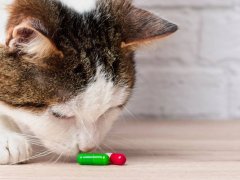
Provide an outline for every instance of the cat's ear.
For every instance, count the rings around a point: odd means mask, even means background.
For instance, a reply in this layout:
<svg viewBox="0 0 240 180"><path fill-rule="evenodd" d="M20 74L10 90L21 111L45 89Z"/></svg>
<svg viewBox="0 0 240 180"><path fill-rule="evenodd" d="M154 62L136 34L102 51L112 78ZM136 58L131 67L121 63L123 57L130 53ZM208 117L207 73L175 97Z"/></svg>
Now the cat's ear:
<svg viewBox="0 0 240 180"><path fill-rule="evenodd" d="M153 41L158 40L167 36L168 36L173 33L178 29L177 25L171 23L147 11L132 6L128 8L128 13L124 14L126 15L124 19L124 42L122 43L122 47L125 48L131 47L135 48L142 45L147 43L151 43Z"/></svg>
<svg viewBox="0 0 240 180"><path fill-rule="evenodd" d="M15 51L19 52L24 55L28 56L33 59L40 59L45 57L58 55L59 57L63 56L62 52L58 50L52 41L37 29L33 26L41 26L40 22L36 20L31 20L29 19L24 21L20 24L16 26L9 29L8 32L6 44L10 49L11 51Z"/></svg>
<svg viewBox="0 0 240 180"><path fill-rule="evenodd" d="M6 46L12 51L18 52L22 55L29 57L33 60L36 59L41 59L48 56L57 55L61 57L64 56L62 52L58 50L51 38L50 32L52 27L49 27L47 19L42 11L46 11L45 9L48 7L45 1L41 3L41 0L15 0L8 8L9 14L9 18L7 26L7 33Z"/></svg>

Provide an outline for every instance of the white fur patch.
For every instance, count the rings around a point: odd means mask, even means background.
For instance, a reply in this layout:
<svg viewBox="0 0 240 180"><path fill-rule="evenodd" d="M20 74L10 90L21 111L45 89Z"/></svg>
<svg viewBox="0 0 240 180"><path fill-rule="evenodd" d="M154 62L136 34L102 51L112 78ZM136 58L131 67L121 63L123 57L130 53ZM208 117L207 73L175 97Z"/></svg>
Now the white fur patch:
<svg viewBox="0 0 240 180"><path fill-rule="evenodd" d="M70 117L74 115L79 116L86 121L94 121L97 119L105 112L110 108L117 107L123 104L126 100L129 95L130 94L126 91L126 87L120 87L114 86L113 82L111 81L107 81L104 72L103 72L101 67L97 68L97 72L96 76L94 80L86 89L83 93L69 101L64 104L58 105L54 107L53 108L57 111L62 112L66 115Z"/></svg>
<svg viewBox="0 0 240 180"><path fill-rule="evenodd" d="M66 103L52 107L54 111L61 113L68 117L74 116L76 119L77 135L77 139L78 145L80 150L84 151L92 148L98 146L107 133L110 129L113 123L117 118L121 110L119 106L123 105L129 96L129 94L126 87L120 87L116 86L113 82L107 79L105 74L101 67L98 67L96 75L93 81L88 86L85 91Z"/></svg>
<svg viewBox="0 0 240 180"><path fill-rule="evenodd" d="M8 14L6 10L6 6L12 3L13 3L14 0L0 0L0 12L1 16L0 27L0 43L3 44L5 43L6 35L5 37L6 23L7 25Z"/></svg>
<svg viewBox="0 0 240 180"><path fill-rule="evenodd" d="M13 118L15 122L19 125L23 124L28 126L28 127L43 143L46 147L56 153L74 157L79 151L87 151L99 145L117 118L121 110L118 106L122 105L127 99L129 95L127 88L114 85L112 81L106 79L106 75L100 66L96 75L92 82L88 86L85 91L67 102L66 103L57 105L40 114L37 114L17 108L13 109L0 102L0 114L4 114ZM59 119L54 117L51 110L69 117L74 117L71 119Z"/></svg>
<svg viewBox="0 0 240 180"><path fill-rule="evenodd" d="M72 8L76 10L77 12L82 13L88 12L95 9L96 7L96 1L98 0L61 0L61 2Z"/></svg>

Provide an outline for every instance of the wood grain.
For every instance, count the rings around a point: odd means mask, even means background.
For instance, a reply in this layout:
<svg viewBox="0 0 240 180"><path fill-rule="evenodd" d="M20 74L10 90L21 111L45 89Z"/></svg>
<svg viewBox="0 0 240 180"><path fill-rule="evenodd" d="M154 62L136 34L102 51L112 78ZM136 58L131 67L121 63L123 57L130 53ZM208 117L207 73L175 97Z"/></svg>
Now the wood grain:
<svg viewBox="0 0 240 180"><path fill-rule="evenodd" d="M99 167L89 166L79 166L74 163L69 163L63 162L53 163L43 160L39 160L30 164L14 166L0 166L0 180L18 179L27 180L33 179L56 180L112 180L124 179L139 180L201 180L235 180L240 179L240 122L236 121L221 122L199 121L163 121L147 119L141 120L123 121L117 124L108 139L104 144L108 144L108 151L119 151L127 154L128 158L128 164L122 167L114 166Z"/></svg>

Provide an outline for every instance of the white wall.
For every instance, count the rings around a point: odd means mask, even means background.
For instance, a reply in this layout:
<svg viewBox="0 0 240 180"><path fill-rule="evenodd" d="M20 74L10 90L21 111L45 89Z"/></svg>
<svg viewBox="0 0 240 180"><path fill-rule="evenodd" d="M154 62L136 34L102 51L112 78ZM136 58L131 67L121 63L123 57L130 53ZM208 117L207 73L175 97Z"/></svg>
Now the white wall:
<svg viewBox="0 0 240 180"><path fill-rule="evenodd" d="M7 14L5 10L7 5L8 4L10 3L14 0L0 0L0 43L4 42L5 36L5 26L7 18Z"/></svg>
<svg viewBox="0 0 240 180"><path fill-rule="evenodd" d="M171 119L176 118L213 119L227 119L240 118L240 0L146 0L136 0L136 4L140 6L148 9L162 17L170 20L179 25L180 29L175 35L149 48L142 49L137 55L138 83L136 87L136 92L128 108L133 114L137 115L153 116ZM2 39L3 32L2 27L5 21L5 15L0 11L0 38ZM0 9L3 7L3 3L7 4L10 0L0 0Z"/></svg>
<svg viewBox="0 0 240 180"><path fill-rule="evenodd" d="M180 30L173 36L157 44L156 46L140 51L138 55L139 82L137 88L137 93L130 108L136 114L157 116L170 119L175 118L214 119L240 119L240 0L147 0L138 0L137 4L150 10L161 16L173 21L179 25Z"/></svg>

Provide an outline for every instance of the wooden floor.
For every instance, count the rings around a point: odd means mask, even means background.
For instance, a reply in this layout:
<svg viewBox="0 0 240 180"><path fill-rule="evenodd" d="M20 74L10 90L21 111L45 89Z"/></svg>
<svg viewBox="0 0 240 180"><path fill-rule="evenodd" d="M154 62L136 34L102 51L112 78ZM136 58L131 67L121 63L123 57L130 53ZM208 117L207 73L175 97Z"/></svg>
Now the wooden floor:
<svg viewBox="0 0 240 180"><path fill-rule="evenodd" d="M127 165L123 167L113 166L100 167L80 166L74 163L65 163L61 162L55 163L47 162L36 162L31 164L15 166L0 166L0 179L15 179L28 180L32 179L37 180L41 179L48 180L116 180L120 179L143 180L212 180L236 180L240 179L240 121L219 122L199 121L180 121L135 120L131 121L123 121L115 126L111 136L106 144L111 148L119 152L127 153L128 161Z"/></svg>

